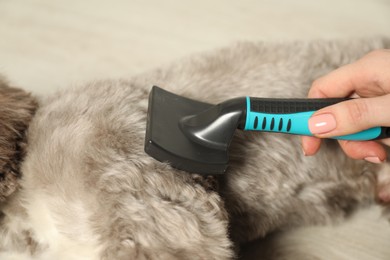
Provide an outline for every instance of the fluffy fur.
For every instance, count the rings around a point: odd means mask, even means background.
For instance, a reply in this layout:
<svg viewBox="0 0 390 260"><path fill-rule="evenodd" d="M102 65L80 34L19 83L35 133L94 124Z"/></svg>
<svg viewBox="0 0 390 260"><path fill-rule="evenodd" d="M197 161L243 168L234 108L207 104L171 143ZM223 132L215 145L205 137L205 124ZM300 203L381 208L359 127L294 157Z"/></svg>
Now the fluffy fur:
<svg viewBox="0 0 390 260"><path fill-rule="evenodd" d="M152 85L158 85L181 95L214 103L233 97L245 95L268 97L305 97L311 82L320 75L358 58L372 49L390 47L389 41L379 40L345 42L322 42L268 45L245 43L213 53L194 57L177 63L168 68L137 76L128 81L102 81L67 89L43 100L29 130L27 156L22 166L23 176L22 188L3 209L3 216L0 228L0 258L12 257L42 259L228 259L234 257L234 246L266 235L271 232L294 226L325 223L350 215L357 207L375 202L376 176L378 165L347 159L334 141L326 141L316 157L303 157L298 137L266 133L237 133L232 145L229 171L214 184L213 178L178 171L149 157L143 152L148 92Z"/></svg>
<svg viewBox="0 0 390 260"><path fill-rule="evenodd" d="M9 87L5 80L0 76L0 204L5 202L10 195L16 191L19 186L19 180L21 176L20 169L21 160L24 156L26 143L26 131L29 124L35 111L37 104L34 98L28 93L21 89Z"/></svg>

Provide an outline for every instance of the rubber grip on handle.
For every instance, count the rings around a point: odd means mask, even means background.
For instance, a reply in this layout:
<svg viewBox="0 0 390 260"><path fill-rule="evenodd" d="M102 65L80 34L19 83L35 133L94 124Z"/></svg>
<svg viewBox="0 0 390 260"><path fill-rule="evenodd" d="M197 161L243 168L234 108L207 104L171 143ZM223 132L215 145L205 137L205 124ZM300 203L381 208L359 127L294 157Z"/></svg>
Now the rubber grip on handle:
<svg viewBox="0 0 390 260"><path fill-rule="evenodd" d="M259 98L247 97L247 102L249 98L251 112L256 112L272 114L288 114L302 112L312 111L316 111L322 108L344 101L351 99L349 98L332 98L310 99L283 99L263 98Z"/></svg>
<svg viewBox="0 0 390 260"><path fill-rule="evenodd" d="M350 99L347 98L315 99L279 99L257 98L252 98L246 97L247 104L246 121L244 130L251 130L286 133L300 135L313 136L308 127L308 121L314 112L322 108ZM334 137L334 139L351 140L371 140L379 138L383 132L382 127L375 127L356 133L343 136Z"/></svg>

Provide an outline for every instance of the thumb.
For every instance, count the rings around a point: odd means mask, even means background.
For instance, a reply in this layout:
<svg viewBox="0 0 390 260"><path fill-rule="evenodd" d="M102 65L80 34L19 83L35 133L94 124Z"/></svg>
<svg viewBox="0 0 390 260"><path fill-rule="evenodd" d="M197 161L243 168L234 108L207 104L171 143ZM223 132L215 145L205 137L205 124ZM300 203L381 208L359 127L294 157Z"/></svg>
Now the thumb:
<svg viewBox="0 0 390 260"><path fill-rule="evenodd" d="M322 109L314 113L312 117L309 120L309 128L312 134L318 137L325 138L335 136L345 135L355 133L372 127L381 126L390 126L390 94L371 98L358 98L342 102Z"/></svg>

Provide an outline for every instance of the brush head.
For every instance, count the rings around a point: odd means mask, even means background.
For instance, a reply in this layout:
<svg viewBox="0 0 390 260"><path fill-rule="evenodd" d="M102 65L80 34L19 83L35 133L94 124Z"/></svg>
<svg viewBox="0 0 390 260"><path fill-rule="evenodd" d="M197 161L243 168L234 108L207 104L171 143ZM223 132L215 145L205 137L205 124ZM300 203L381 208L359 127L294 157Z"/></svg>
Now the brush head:
<svg viewBox="0 0 390 260"><path fill-rule="evenodd" d="M218 149L196 142L187 136L183 131L180 122L183 118L200 113L213 107L213 105L193 100L173 94L158 87L154 86L150 93L145 142L145 152L159 161L164 162L168 162L172 167L190 172L205 174L221 174L225 172L228 165L228 146L224 149Z"/></svg>

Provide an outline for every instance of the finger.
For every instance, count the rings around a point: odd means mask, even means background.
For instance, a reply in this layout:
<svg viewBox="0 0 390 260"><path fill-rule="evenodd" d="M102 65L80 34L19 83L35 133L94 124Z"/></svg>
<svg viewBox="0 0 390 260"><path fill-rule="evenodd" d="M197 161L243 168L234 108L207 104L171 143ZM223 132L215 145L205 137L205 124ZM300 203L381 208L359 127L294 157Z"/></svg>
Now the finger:
<svg viewBox="0 0 390 260"><path fill-rule="evenodd" d="M346 97L351 95L354 91L353 86L351 81L352 75L355 70L356 64L350 64L345 66L344 66L337 69L324 76L319 78L313 82L312 86L309 91L308 96L310 98L316 98L339 97Z"/></svg>
<svg viewBox="0 0 390 260"><path fill-rule="evenodd" d="M390 93L390 76L387 72L390 67L390 50L377 50L372 52L371 52L356 62L343 66L320 78L314 81L308 95L311 98L338 97L345 97L350 95L355 92L362 97L371 97Z"/></svg>
<svg viewBox="0 0 390 260"><path fill-rule="evenodd" d="M354 159L364 159L371 162L377 163L384 162L386 159L386 152L383 146L378 143L374 141L347 141L341 140L343 141L339 141L340 145L345 153L350 157Z"/></svg>
<svg viewBox="0 0 390 260"><path fill-rule="evenodd" d="M372 127L381 126L390 126L390 113L387 112L390 99L390 95L381 96L370 98L359 98L342 102L322 109L314 113L312 117L309 120L309 128L313 135L323 138L345 135L355 133Z"/></svg>
<svg viewBox="0 0 390 260"><path fill-rule="evenodd" d="M387 145L385 146L390 146L390 138L388 138L380 140L381 143Z"/></svg>
<svg viewBox="0 0 390 260"><path fill-rule="evenodd" d="M321 143L321 139L313 137L307 136L302 136L301 139L301 143L303 152L305 156L309 156L313 155L317 153L320 147Z"/></svg>

